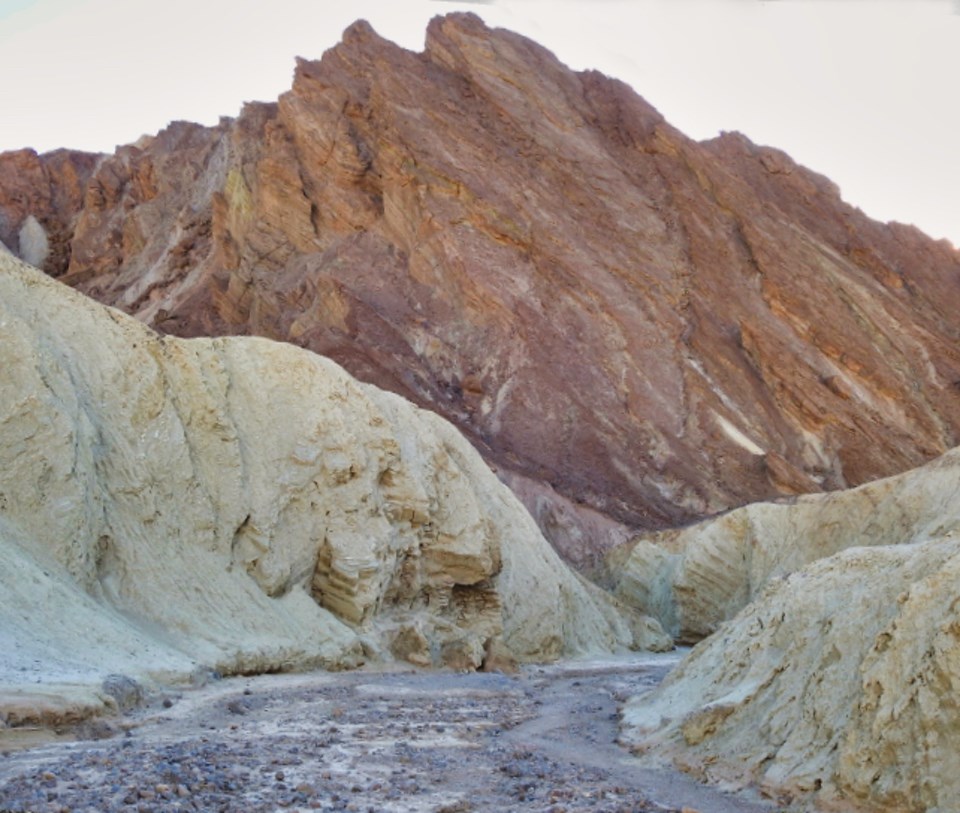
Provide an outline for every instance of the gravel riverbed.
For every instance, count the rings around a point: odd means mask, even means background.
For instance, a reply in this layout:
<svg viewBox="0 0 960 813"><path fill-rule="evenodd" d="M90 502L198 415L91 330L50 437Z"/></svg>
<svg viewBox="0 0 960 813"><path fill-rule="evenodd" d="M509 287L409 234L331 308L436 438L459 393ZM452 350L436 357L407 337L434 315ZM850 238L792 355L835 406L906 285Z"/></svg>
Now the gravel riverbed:
<svg viewBox="0 0 960 813"><path fill-rule="evenodd" d="M703 813L759 813L772 808L758 800L723 794L670 770L645 768L616 744L618 707L625 698L659 682L676 661L675 654L523 668L518 674L359 670L354 672L264 676L217 681L199 689L166 695L124 718L90 724L68 737L14 750L0 738L0 811L145 811L253 811L308 810L396 813L463 813L467 811L526 811L624 813L699 811Z"/></svg>

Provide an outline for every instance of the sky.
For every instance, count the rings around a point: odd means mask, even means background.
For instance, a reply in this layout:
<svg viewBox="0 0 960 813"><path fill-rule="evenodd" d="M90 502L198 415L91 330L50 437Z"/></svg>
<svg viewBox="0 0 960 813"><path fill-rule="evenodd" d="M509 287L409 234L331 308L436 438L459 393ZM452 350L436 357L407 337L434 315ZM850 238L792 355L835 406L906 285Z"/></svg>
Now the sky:
<svg viewBox="0 0 960 813"><path fill-rule="evenodd" d="M295 56L319 58L353 20L365 17L383 37L420 51L428 19L438 14L470 9L492 25L519 31L543 44L574 69L594 68L626 81L686 135L702 140L735 129L758 143L781 148L799 162L837 182L845 200L877 219L911 223L960 247L960 0L488 0L482 3L447 0L162 0L0 0L0 151L28 146L41 151L64 147L108 152L179 119L214 124L221 115L235 116L245 100L273 100L290 86Z"/></svg>

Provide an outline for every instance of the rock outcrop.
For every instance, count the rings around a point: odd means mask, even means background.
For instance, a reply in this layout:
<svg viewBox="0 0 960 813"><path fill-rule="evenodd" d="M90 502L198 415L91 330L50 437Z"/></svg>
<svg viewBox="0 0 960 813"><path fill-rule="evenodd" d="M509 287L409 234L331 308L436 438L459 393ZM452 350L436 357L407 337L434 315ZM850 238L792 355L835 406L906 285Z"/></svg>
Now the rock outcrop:
<svg viewBox="0 0 960 813"><path fill-rule="evenodd" d="M86 693L108 673L181 680L200 668L229 673L312 667L346 668L368 658L403 658L418 664L479 668L489 652L503 659L542 660L576 652L671 645L654 622L633 616L563 565L520 504L452 425L396 396L356 381L331 361L294 347L256 338L195 339L162 338L134 319L105 307L5 255L0 255L0 639L5 654L0 674L8 722L34 719L21 709L63 693L58 684L80 683ZM9 687L38 680L24 700Z"/></svg>
<svg viewBox="0 0 960 813"><path fill-rule="evenodd" d="M669 759L705 779L730 784L757 783L775 798L814 801L824 809L905 812L953 810L960 796L956 732L960 726L956 695L960 672L960 620L957 613L960 566L960 450L913 472L849 492L804 500L795 505L756 506L686 532L688 560L701 562L726 547L725 559L742 564L736 596L758 593L756 600L698 645L662 686L651 693L631 699L623 714L623 740L652 759ZM703 572L690 589L710 589ZM745 538L734 529L753 525Z"/></svg>
<svg viewBox="0 0 960 813"><path fill-rule="evenodd" d="M659 619L667 631L682 643L693 643L714 632L760 594L770 582L782 579L811 563L853 546L881 546L926 541L960 529L960 448L920 468L846 491L797 497L775 503L756 503L683 529L659 532L632 540L609 554L602 583L624 602Z"/></svg>
<svg viewBox="0 0 960 813"><path fill-rule="evenodd" d="M638 528L668 528L759 499L846 487L908 469L944 452L960 440L960 253L908 226L877 224L842 202L832 182L735 133L699 144L681 135L629 87L594 72L574 73L536 44L506 31L487 29L475 15L454 14L431 22L423 54L404 51L357 22L320 61L299 61L292 89L275 104L253 104L213 128L179 123L99 160L78 196L83 171L53 172L53 163L87 166L90 157L0 155L0 238L17 250L15 235L31 214L51 237L46 267L79 289L168 333L183 336L250 333L288 341L330 356L358 377L408 397L452 420L523 495L556 546L586 568ZM47 190L35 205L9 191L28 189L38 161ZM48 225L55 220L71 233L62 241Z"/></svg>
<svg viewBox="0 0 960 813"><path fill-rule="evenodd" d="M85 206L85 196L88 182L103 156L75 151L59 150L39 156L31 149L0 154L0 244L12 253L56 277L65 273L70 264L73 237L78 219Z"/></svg>

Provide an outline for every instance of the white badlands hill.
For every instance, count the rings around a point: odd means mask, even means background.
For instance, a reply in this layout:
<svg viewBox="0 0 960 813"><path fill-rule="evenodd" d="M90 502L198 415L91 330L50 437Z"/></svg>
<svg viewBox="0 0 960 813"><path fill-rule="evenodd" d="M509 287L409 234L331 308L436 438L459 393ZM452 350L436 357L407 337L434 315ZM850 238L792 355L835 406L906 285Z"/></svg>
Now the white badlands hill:
<svg viewBox="0 0 960 813"><path fill-rule="evenodd" d="M524 509L451 425L395 396L359 383L330 361L288 345L250 338L180 340L160 337L133 319L90 300L7 255L0 254L0 649L0 716L9 724L84 716L111 702L97 687L110 672L142 679L179 680L205 668L230 673L314 667L347 668L365 659L398 657L423 665L477 668L487 658L548 659L571 654L670 644L656 624L624 610L561 563Z"/></svg>
<svg viewBox="0 0 960 813"><path fill-rule="evenodd" d="M682 532L675 574L696 563L705 586L708 561L727 558L729 579L714 579L712 591L697 606L689 590L676 590L673 619L708 619L718 627L656 691L632 699L624 710L624 742L655 758L669 758L708 779L739 784L755 782L775 795L815 801L823 810L920 812L960 810L960 450L954 450L924 467L849 491L801 498L795 505L754 505ZM756 595L756 599L725 623L701 608L722 608ZM719 584L738 588L725 594Z"/></svg>

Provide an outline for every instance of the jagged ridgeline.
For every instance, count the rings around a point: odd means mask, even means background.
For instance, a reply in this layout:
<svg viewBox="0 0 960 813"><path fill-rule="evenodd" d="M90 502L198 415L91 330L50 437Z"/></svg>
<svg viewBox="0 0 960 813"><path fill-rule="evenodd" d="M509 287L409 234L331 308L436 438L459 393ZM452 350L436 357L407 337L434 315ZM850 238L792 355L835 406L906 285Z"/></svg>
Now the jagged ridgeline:
<svg viewBox="0 0 960 813"><path fill-rule="evenodd" d="M573 73L539 45L507 31L487 29L476 16L455 14L431 22L423 54L405 51L358 22L319 61L299 61L291 90L275 104L256 104L210 128L180 122L109 155L11 153L0 157L0 237L9 248L80 290L174 336L252 333L299 344L331 357L360 379L406 396L457 424L531 510L545 534L567 560L589 569L604 551L640 530L675 526L758 499L851 486L918 465L955 445L960 424L959 255L945 242L934 242L912 227L878 224L842 202L834 185L778 152L731 133L701 144L684 137L626 85L593 72Z"/></svg>

